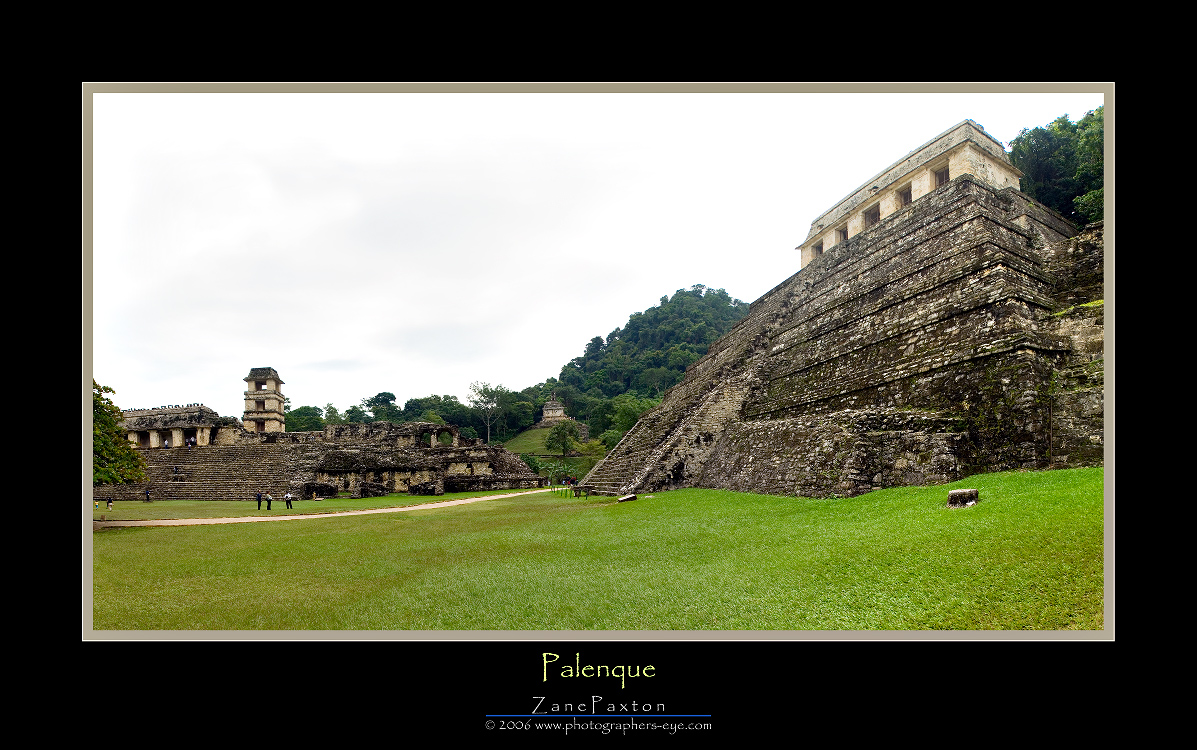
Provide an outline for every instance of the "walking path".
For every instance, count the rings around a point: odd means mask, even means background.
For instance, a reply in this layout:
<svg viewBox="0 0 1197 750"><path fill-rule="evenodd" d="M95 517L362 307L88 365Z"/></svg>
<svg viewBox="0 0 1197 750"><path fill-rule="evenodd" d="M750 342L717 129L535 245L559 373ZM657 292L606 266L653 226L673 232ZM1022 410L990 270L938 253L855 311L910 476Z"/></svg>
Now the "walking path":
<svg viewBox="0 0 1197 750"><path fill-rule="evenodd" d="M326 513L291 515L252 516L238 517L178 519L93 521L93 529L142 526L171 526L258 522L267 521L300 520L359 515L388 513L439 508L522 495L549 492L549 488L481 497L464 498L455 500L400 507Z"/></svg>

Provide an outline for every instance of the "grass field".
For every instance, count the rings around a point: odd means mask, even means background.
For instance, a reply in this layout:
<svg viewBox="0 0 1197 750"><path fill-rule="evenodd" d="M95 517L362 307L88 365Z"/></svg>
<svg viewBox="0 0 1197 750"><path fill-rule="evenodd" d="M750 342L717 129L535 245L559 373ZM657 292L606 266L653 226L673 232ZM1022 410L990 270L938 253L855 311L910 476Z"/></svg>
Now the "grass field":
<svg viewBox="0 0 1197 750"><path fill-rule="evenodd" d="M571 473L580 478L585 476L601 458L600 456L578 456L562 458L544 445L550 429L533 428L524 431L510 440L502 444L505 449L516 454L527 454L551 456L556 458L543 458L545 462L562 461L568 466Z"/></svg>
<svg viewBox="0 0 1197 750"><path fill-rule="evenodd" d="M256 501L157 501L150 503L138 501L117 501L110 512L102 501L97 509L93 507L93 520L152 520L198 518L235 518L239 517L323 514L347 511L397 507L407 507L466 498L525 492L530 490L514 489L449 493L439 496L412 496L405 494L395 494L379 497L356 499L346 497L328 498L321 500L293 500L293 509L288 510L282 497L276 497L269 512L264 499L260 511Z"/></svg>
<svg viewBox="0 0 1197 750"><path fill-rule="evenodd" d="M514 453L543 454L548 455L555 454L544 445L550 430L533 428L526 430L502 444L504 448Z"/></svg>
<svg viewBox="0 0 1197 750"><path fill-rule="evenodd" d="M1103 473L1100 468L1037 473L1019 472L976 476L949 486L882 490L852 499L817 500L690 489L644 496L629 503L534 494L452 507L390 514L287 522L104 530L93 535L93 627L97 630L908 630L950 629L1011 630L1101 629L1103 625ZM946 510L947 489L978 486L983 500L973 508Z"/></svg>

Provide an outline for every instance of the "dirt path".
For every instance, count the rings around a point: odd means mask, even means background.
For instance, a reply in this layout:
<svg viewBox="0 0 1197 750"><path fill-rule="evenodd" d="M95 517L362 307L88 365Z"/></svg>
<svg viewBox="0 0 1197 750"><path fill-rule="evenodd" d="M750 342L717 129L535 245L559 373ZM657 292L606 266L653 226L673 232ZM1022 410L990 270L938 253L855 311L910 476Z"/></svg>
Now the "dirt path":
<svg viewBox="0 0 1197 750"><path fill-rule="evenodd" d="M313 514L256 516L215 518L93 521L93 529L144 526L171 526L198 525L317 519L344 516L389 513L440 508L477 502L494 499L508 498L522 495L549 492L549 488L530 491L469 498L401 507Z"/></svg>

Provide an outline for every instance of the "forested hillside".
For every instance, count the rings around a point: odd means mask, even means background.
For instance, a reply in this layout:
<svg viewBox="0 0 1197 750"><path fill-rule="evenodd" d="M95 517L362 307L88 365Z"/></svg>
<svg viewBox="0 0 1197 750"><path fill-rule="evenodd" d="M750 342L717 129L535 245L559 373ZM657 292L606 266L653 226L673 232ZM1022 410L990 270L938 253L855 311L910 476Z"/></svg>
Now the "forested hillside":
<svg viewBox="0 0 1197 750"><path fill-rule="evenodd" d="M625 325L610 332L606 337L595 336L585 346L583 354L562 367L555 386L558 398L565 405L566 413L588 424L592 436L601 436L613 428L621 434L634 424L636 416L658 403L663 393L681 380L687 367L706 353L707 349L747 313L749 304L730 297L725 290L696 285L689 290L678 289L672 297L662 296L658 306L631 315Z"/></svg>
<svg viewBox="0 0 1197 750"><path fill-rule="evenodd" d="M677 290L672 298L663 296L658 307L632 314L624 327L614 329L606 337L594 336L586 346L583 354L562 368L559 381L589 395L611 397L633 390L645 396L658 396L681 379L687 366L706 353L707 348L747 313L748 304L732 298L723 289L713 290L697 284L689 290Z"/></svg>
<svg viewBox="0 0 1197 750"><path fill-rule="evenodd" d="M583 354L563 366L557 376L518 391L482 382L473 384L468 404L449 394L409 399L400 407L394 394L386 391L366 398L342 412L330 403L324 407L304 406L287 411L287 431L317 430L328 424L388 421L399 423L415 421L443 422L454 425L467 437L488 437L493 442L503 441L539 421L544 403L555 393L568 414L589 426L591 436L611 442L634 424L638 415L659 402L662 393L682 379L686 367L706 353L706 349L748 313L748 304L729 296L725 290L698 285L661 297L659 305L630 315L626 324L604 336L595 336L583 346Z"/></svg>
<svg viewBox="0 0 1197 750"><path fill-rule="evenodd" d="M1023 130L1011 143L1010 160L1025 174L1021 180L1021 191L1080 225L1102 220L1104 205L1104 107L1098 107L1073 124L1065 114L1046 126Z"/></svg>

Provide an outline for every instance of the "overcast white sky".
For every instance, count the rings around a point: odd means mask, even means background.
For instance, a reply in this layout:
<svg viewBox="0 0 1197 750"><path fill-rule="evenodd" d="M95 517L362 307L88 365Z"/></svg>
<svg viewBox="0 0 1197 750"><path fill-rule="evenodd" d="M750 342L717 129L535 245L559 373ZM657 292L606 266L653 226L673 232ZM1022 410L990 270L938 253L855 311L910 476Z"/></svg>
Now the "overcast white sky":
<svg viewBox="0 0 1197 750"><path fill-rule="evenodd" d="M334 404L342 410L381 391L392 391L400 404L413 397L452 393L464 402L475 379L519 390L554 376L595 335L604 335L678 289L705 283L749 303L799 270L798 246L816 216L904 155L967 117L1008 145L1018 132L1068 114L1074 121L1104 102L1101 93L482 93L94 93L93 107L92 373L123 408L202 402L224 415L241 417L243 379L251 367L275 367L294 406Z"/></svg>

